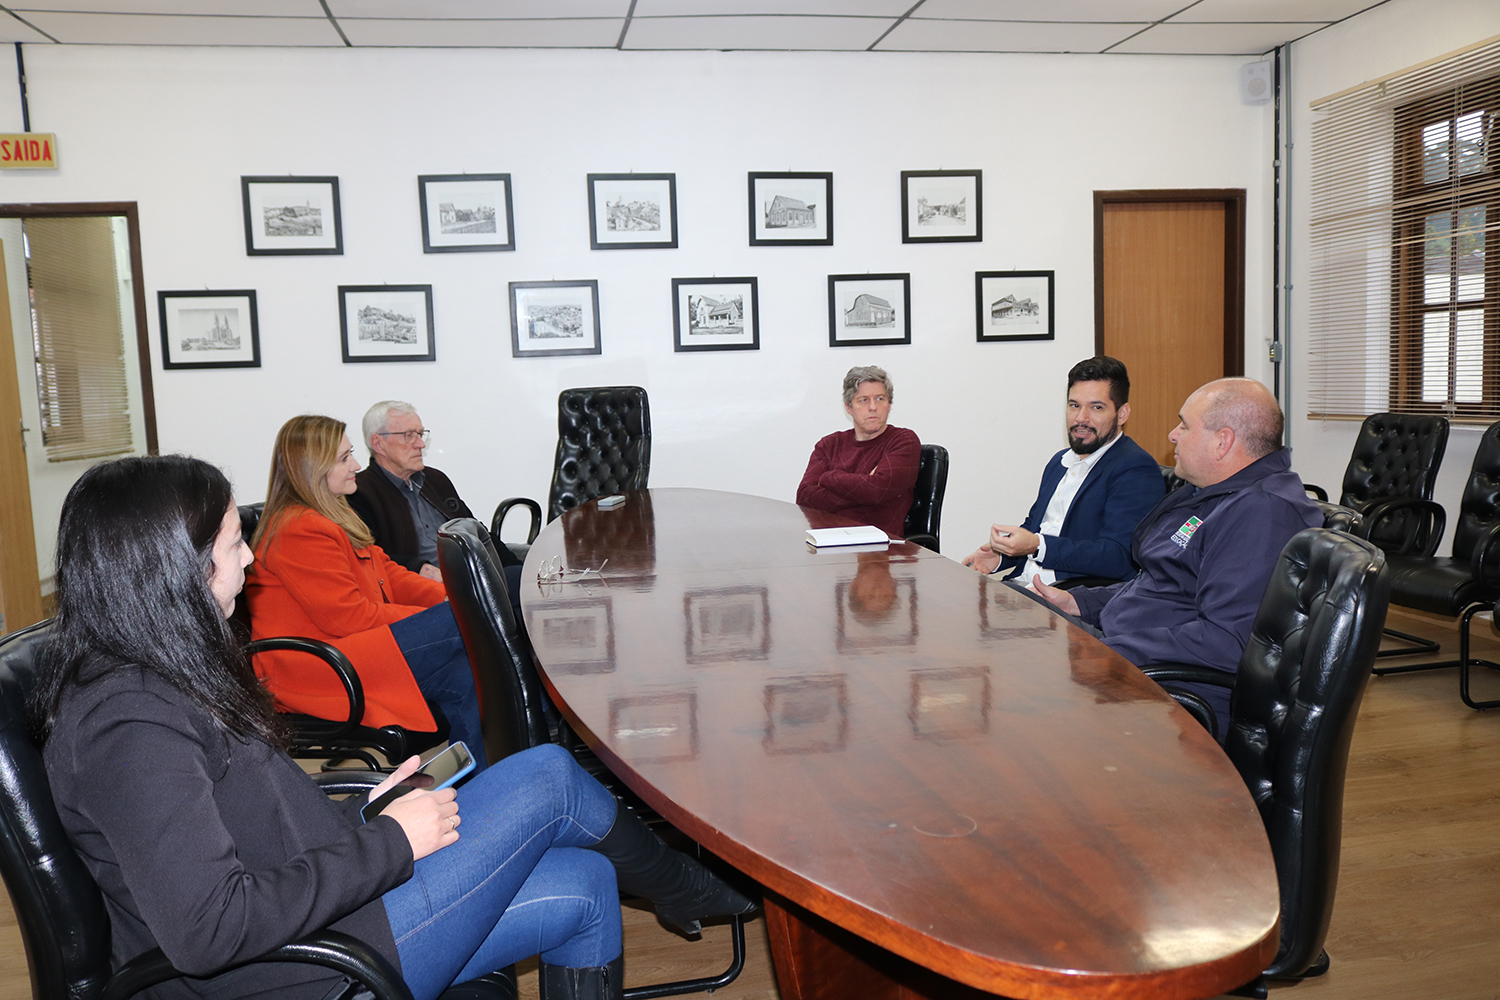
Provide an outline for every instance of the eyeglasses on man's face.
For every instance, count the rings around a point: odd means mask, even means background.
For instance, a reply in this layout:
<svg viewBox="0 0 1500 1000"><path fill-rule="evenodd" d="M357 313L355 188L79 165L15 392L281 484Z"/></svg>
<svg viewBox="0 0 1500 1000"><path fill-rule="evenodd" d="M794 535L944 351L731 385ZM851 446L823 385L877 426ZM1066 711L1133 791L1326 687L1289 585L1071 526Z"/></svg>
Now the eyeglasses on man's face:
<svg viewBox="0 0 1500 1000"><path fill-rule="evenodd" d="M415 446L419 441L424 445L430 444L431 430L427 429L390 432L377 432L378 436L393 437L400 437L408 446Z"/></svg>

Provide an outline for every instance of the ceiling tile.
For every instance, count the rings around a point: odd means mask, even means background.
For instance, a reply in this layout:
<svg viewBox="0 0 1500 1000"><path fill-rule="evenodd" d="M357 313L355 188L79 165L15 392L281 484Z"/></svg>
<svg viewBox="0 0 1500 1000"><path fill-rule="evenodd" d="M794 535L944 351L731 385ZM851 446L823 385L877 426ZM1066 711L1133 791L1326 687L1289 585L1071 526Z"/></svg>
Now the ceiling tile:
<svg viewBox="0 0 1500 1000"><path fill-rule="evenodd" d="M1109 51L1115 53L1260 55L1282 44L1316 29L1317 25L1247 24L1189 24L1167 23L1154 26Z"/></svg>
<svg viewBox="0 0 1500 1000"><path fill-rule="evenodd" d="M355 47L449 47L614 48L625 20L621 18L526 19L474 20L449 19L436 20L339 18L339 24Z"/></svg>
<svg viewBox="0 0 1500 1000"><path fill-rule="evenodd" d="M1186 22L1330 22L1342 19L1379 4L1385 0L1289 0L1200 0L1195 4L1171 19L1169 23Z"/></svg>
<svg viewBox="0 0 1500 1000"><path fill-rule="evenodd" d="M1185 7L1192 0L1038 0L926 0L913 14L920 18L963 18L981 20L1048 21L1147 22L1159 20Z"/></svg>
<svg viewBox="0 0 1500 1000"><path fill-rule="evenodd" d="M343 42L326 17L302 18L106 14L89 14L58 12L36 12L25 16L38 27L65 43L104 44L267 46L343 46Z"/></svg>
<svg viewBox="0 0 1500 1000"><path fill-rule="evenodd" d="M630 0L420 0L328 0L329 8L336 17L428 19L585 18L622 18L629 12Z"/></svg>
<svg viewBox="0 0 1500 1000"><path fill-rule="evenodd" d="M1144 26L1139 24L1115 24L926 20L913 17L903 22L879 44L877 51L1053 52L1097 52L1124 39Z"/></svg>
<svg viewBox="0 0 1500 1000"><path fill-rule="evenodd" d="M627 49L791 50L863 50L888 30L893 18L765 16L751 16L633 18L623 47Z"/></svg>
<svg viewBox="0 0 1500 1000"><path fill-rule="evenodd" d="M318 0L23 0L18 4L6 4L15 11L65 11L112 14L163 14L269 16L322 18L326 16Z"/></svg>
<svg viewBox="0 0 1500 1000"><path fill-rule="evenodd" d="M789 14L899 17L912 7L915 0L637 0L634 12L635 16Z"/></svg>
<svg viewBox="0 0 1500 1000"><path fill-rule="evenodd" d="M12 43L16 42L50 44L50 39L29 27L14 17L0 17L0 43Z"/></svg>

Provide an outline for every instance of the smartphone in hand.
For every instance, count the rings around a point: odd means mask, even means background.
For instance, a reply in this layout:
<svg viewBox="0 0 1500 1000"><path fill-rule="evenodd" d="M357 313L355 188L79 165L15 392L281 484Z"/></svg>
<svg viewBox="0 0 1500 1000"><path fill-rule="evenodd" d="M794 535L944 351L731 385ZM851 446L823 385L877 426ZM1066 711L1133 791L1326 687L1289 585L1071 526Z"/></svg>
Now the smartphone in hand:
<svg viewBox="0 0 1500 1000"><path fill-rule="evenodd" d="M428 759L419 769L403 781L361 807L361 817L367 823L397 799L414 790L437 790L448 787L472 771L475 766L475 762L466 745L462 741L452 744L445 750Z"/></svg>

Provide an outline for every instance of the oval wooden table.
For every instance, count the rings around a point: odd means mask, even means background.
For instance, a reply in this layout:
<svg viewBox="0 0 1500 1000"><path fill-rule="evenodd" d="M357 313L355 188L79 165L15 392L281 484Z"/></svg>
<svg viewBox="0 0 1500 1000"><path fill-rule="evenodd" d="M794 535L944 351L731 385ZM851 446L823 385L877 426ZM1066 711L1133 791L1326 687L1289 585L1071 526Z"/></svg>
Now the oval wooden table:
<svg viewBox="0 0 1500 1000"><path fill-rule="evenodd" d="M783 997L951 997L967 992L957 983L1010 997L1203 998L1246 983L1275 956L1279 902L1272 856L1258 814L1239 775L1200 726L1124 659L1047 609L948 559L904 542L877 552L809 548L804 529L848 522L774 500L705 490L639 490L613 511L585 504L548 525L530 550L521 588L525 619L552 698L610 769L675 826L765 886L773 959ZM538 585L537 570L555 555L572 569L604 568L578 582Z"/></svg>

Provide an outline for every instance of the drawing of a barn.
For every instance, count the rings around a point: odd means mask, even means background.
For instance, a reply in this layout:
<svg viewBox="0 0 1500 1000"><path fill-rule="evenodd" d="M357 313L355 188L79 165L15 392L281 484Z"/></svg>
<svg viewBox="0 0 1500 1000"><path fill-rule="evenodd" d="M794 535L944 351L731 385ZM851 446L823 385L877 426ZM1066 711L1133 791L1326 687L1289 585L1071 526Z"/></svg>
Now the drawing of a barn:
<svg viewBox="0 0 1500 1000"><path fill-rule="evenodd" d="M867 293L862 293L856 297L850 309L844 313L846 327L870 327L893 326L895 321L895 311L888 301Z"/></svg>
<svg viewBox="0 0 1500 1000"><path fill-rule="evenodd" d="M1039 304L1031 298L1027 298L1017 301L1013 295L1006 295L992 304L991 312L993 321L1024 317L1033 317L1039 315Z"/></svg>

